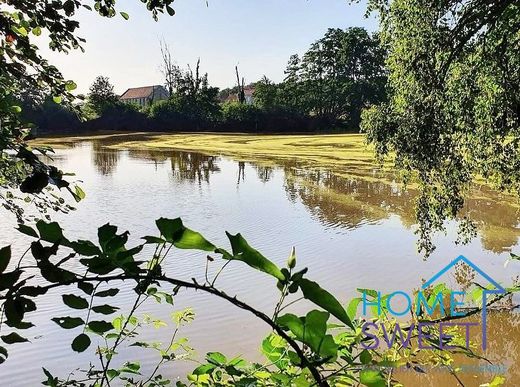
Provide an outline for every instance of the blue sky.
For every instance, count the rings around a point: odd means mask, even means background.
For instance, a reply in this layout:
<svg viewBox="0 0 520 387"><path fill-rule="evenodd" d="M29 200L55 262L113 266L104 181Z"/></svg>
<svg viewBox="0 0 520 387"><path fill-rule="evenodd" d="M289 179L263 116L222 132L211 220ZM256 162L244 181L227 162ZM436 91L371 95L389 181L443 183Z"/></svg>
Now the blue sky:
<svg viewBox="0 0 520 387"><path fill-rule="evenodd" d="M235 85L234 65L238 64L246 82L256 81L264 74L274 81L282 81L284 68L291 54L305 52L311 43L321 37L329 27L346 28L352 26L362 26L373 32L378 27L375 19L364 19L365 3L349 4L349 0L209 0L207 6L205 0L177 0L174 4L176 16L163 15L156 23L139 0L118 0L118 9L131 15L127 22L121 17L104 19L91 12L83 11L77 17L81 24L80 35L88 40L85 45L86 53L74 52L68 55L52 52L43 46L44 56L60 68L66 78L75 80L78 85L78 91L84 93L97 75L105 75L110 78L119 94L128 88L163 83L159 69L160 61L159 40L163 39L170 45L176 62L181 65L194 64L200 56L202 70L209 73L210 84L221 88Z"/></svg>

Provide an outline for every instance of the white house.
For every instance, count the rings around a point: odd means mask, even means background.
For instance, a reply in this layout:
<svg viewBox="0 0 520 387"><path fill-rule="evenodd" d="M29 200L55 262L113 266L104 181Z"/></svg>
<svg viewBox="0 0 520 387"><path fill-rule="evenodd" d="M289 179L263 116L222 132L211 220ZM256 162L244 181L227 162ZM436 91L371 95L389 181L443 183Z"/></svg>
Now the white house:
<svg viewBox="0 0 520 387"><path fill-rule="evenodd" d="M126 91L120 98L121 101L127 103L133 103L143 107L151 104L157 101L169 99L167 98L169 97L168 93L164 87L160 85L154 85L156 86L151 86L135 88L131 88Z"/></svg>

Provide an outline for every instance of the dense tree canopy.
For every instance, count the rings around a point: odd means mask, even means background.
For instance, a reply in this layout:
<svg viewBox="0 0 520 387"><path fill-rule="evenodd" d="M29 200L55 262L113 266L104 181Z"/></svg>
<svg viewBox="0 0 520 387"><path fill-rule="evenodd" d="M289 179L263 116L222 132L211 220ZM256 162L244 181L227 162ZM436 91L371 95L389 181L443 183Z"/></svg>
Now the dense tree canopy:
<svg viewBox="0 0 520 387"><path fill-rule="evenodd" d="M342 119L352 127L358 127L362 109L371 104L381 102L385 96L384 88L386 80L384 65L384 52L376 35L371 36L365 29L356 27L345 29L329 29L323 37L311 45L310 49L301 58L297 55L291 56L285 72L286 76L284 82L277 87L277 98L273 98L275 87L264 79L258 84L259 88L255 95L261 105L269 107L281 107L304 114L309 114L332 121Z"/></svg>
<svg viewBox="0 0 520 387"><path fill-rule="evenodd" d="M370 36L364 28L350 28L346 30L331 29L306 52L298 66L297 62L292 65L289 70L289 75L301 81L305 95L307 109L312 111L319 116L338 118L345 117L357 126L362 108L368 104L381 101L384 95L384 86L386 79L384 69L384 52L379 43L377 36Z"/></svg>
<svg viewBox="0 0 520 387"><path fill-rule="evenodd" d="M165 125L164 129L172 130L180 122L192 121L196 125L216 120L219 116L220 110L217 97L220 89L210 86L207 73L202 73L200 67L200 58L193 69L190 65L185 69L174 63L169 48L165 45L161 45L161 49L163 57L163 62L162 71L165 78L165 85L170 95L169 101L160 101L151 106L149 110L149 116L153 119L157 121L159 125Z"/></svg>
<svg viewBox="0 0 520 387"><path fill-rule="evenodd" d="M464 196L475 176L479 175L500 189L518 195L520 191L520 141L519 130L520 108L520 8L519 2L487 0L456 1L396 0L389 2L376 0L371 2L371 10L378 10L381 21L381 38L389 53L386 62L389 72L389 101L367 111L362 124L371 142L375 144L381 157L395 152L397 166L418 177L421 188L417 211L423 248L427 253L432 250L431 233L442 228L445 218L454 218L464 205Z"/></svg>
<svg viewBox="0 0 520 387"><path fill-rule="evenodd" d="M70 189L69 184L63 178L63 173L39 160L32 149L28 148L25 142L28 132L21 129L28 126L22 122L22 107L17 94L20 84L27 89L40 90L45 95L51 95L56 103L71 104L75 97L70 93L77 87L73 81L65 80L59 70L40 55L38 48L34 43L34 38L44 33L48 36L50 49L65 52L75 49L82 49L81 45L85 40L77 35L79 23L72 18L79 9L85 9L97 12L101 17L116 17L116 0L95 0L91 2L93 8L76 0L5 0L7 6L0 11L0 188L0 199L5 207L15 212L19 218L23 215L21 207L17 206L10 188L17 187L21 184L22 192L39 194L50 184L70 190L78 201L84 195L79 191ZM155 19L161 13L175 14L171 4L174 0L144 0L143 3ZM42 199L41 208L59 208L61 203ZM121 16L126 19L130 16L120 11Z"/></svg>
<svg viewBox="0 0 520 387"><path fill-rule="evenodd" d="M104 112L109 108L114 106L115 104L119 102L119 98L114 91L114 86L110 82L109 78L102 76L98 76L93 83L90 88L88 96L88 100L87 105L95 114L100 115Z"/></svg>

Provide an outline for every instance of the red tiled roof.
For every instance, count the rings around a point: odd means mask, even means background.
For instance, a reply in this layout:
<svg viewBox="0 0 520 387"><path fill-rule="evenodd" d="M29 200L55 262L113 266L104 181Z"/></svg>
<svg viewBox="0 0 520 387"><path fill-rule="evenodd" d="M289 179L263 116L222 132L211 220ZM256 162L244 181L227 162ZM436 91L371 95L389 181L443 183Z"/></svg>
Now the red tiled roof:
<svg viewBox="0 0 520 387"><path fill-rule="evenodd" d="M121 99L127 99L146 98L150 97L155 89L161 88L161 86L146 86L148 87L131 88L126 91L121 97Z"/></svg>

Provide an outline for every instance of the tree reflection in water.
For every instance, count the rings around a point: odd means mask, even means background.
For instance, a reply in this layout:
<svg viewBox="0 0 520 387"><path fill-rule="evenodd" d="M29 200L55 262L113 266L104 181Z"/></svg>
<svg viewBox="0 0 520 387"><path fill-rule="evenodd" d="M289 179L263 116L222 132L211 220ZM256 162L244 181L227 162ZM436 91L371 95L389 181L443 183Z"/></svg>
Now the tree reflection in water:
<svg viewBox="0 0 520 387"><path fill-rule="evenodd" d="M199 153L189 152L171 152L169 155L173 177L178 180L200 183L210 183L210 174L221 171L217 164L218 156L207 156Z"/></svg>
<svg viewBox="0 0 520 387"><path fill-rule="evenodd" d="M105 176L112 174L116 168L120 158L120 151L114 150L106 147L106 144L104 140L100 141L93 140L92 143L92 157L93 163L99 173Z"/></svg>
<svg viewBox="0 0 520 387"><path fill-rule="evenodd" d="M269 182L276 172L283 173L285 190L291 202L301 201L312 215L326 226L348 229L357 228L365 224L373 224L396 215L405 227L410 228L415 224L414 207L416 194L413 189L402 190L392 175L373 169L369 174L365 165L361 174L353 170L341 171L304 167L295 160L263 159L248 162L238 161L237 185L246 180L246 165L251 166L256 172L256 177L263 183ZM520 209L511 198L501 195L482 185L475 185L471 196L467 200L462 216L468 216L476 223L481 241L486 250L498 253L508 251L518 243L520 216ZM164 150L133 150L128 153L131 158L144 159L160 165L170 161L173 179L198 183L209 183L211 174L219 172L219 157L206 155L196 152ZM109 143L104 139L100 141L92 141L92 158L97 170L104 175L112 174L120 160L120 152L106 147L118 141L113 138Z"/></svg>

